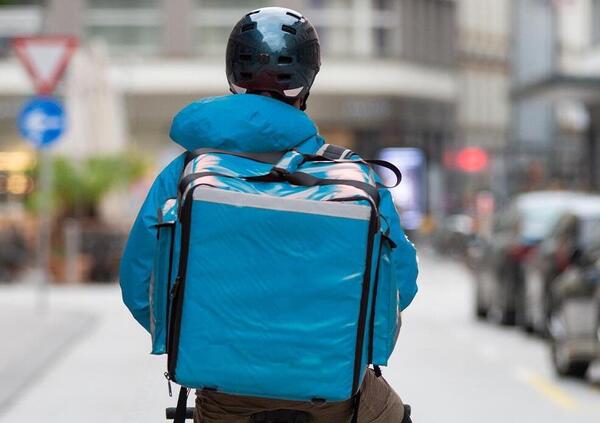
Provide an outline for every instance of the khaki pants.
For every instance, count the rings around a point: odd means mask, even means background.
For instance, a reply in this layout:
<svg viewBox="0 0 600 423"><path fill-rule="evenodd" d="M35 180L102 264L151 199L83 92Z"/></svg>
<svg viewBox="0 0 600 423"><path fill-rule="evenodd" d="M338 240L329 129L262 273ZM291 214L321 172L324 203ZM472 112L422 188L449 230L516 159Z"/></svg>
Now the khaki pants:
<svg viewBox="0 0 600 423"><path fill-rule="evenodd" d="M194 423L247 423L251 415L263 411L285 409L304 411L311 415L312 423L347 423L351 421L353 408L351 400L321 405L317 405L310 403L237 396L233 396L210 391L196 391L196 406ZM403 420L404 410L403 403L397 394L382 377L377 378L372 370L368 370L361 391L361 401L358 422L363 423L399 423Z"/></svg>

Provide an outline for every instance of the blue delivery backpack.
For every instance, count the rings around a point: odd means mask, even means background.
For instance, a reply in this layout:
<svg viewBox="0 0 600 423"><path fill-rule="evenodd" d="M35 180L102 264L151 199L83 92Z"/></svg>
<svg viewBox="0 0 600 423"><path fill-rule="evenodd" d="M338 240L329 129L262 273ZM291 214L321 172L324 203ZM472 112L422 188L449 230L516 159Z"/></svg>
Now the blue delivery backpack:
<svg viewBox="0 0 600 423"><path fill-rule="evenodd" d="M379 215L378 179L370 164L382 165L393 171L400 183L401 173L388 162L362 160L349 150L326 144L312 156L293 150L274 155L237 153L204 148L189 154L179 185L178 198L168 200L158 212L158 250L151 285L151 329L154 354L168 353L168 379L188 388L208 389L230 394L303 401L343 401L355 396L358 392L368 365L386 365L396 341L400 326L397 288L390 257L394 244L387 236L389 226Z"/></svg>

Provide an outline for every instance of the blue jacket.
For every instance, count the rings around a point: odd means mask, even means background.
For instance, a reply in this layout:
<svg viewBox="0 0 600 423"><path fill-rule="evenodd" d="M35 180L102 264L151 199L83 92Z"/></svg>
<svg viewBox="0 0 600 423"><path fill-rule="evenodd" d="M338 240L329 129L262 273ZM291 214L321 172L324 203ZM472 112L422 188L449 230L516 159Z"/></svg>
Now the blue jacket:
<svg viewBox="0 0 600 423"><path fill-rule="evenodd" d="M238 152L250 153L284 151L301 145L304 153L315 153L324 142L315 125L305 113L278 100L262 96L241 94L203 99L188 105L175 116L170 133L171 139L187 150L193 150L206 147ZM183 169L184 159L183 153L171 162L159 175L153 184L132 228L121 262L120 278L123 300L137 321L149 332L150 326L149 286L157 240L156 233L157 211L167 199L177 197L177 183ZM389 191L382 189L380 211L391 227L391 239L398 245L393 251L393 259L396 270L401 309L407 308L416 294L417 261L415 248L403 232Z"/></svg>

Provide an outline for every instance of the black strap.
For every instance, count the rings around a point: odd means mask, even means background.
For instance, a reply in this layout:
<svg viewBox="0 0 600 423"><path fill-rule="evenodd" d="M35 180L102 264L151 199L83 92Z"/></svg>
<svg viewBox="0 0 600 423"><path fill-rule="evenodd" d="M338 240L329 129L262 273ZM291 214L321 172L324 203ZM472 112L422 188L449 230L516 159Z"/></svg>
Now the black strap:
<svg viewBox="0 0 600 423"><path fill-rule="evenodd" d="M373 200L374 204L378 207L380 202L380 198L379 193L376 187L365 182L358 181L354 180L318 178L312 175L302 172L287 173L276 169L267 175L255 176L238 176L228 175L216 172L200 172L187 175L181 179L179 186L179 193L183 193L190 184L197 179L208 176L213 176L243 179L247 181L264 182L287 182L294 185L309 187L335 185L345 185L354 187L363 191Z"/></svg>
<svg viewBox="0 0 600 423"><path fill-rule="evenodd" d="M295 172L284 176L288 182L294 185L305 186L310 187L315 186L344 185L351 186L361 190L368 194L375 202L378 206L380 201L379 193L375 187L365 182L343 179L333 179L319 178L304 172Z"/></svg>
<svg viewBox="0 0 600 423"><path fill-rule="evenodd" d="M174 419L174 423L185 423L186 418L187 406L187 401L189 393L189 389L183 386L181 386L178 398L177 406Z"/></svg>
<svg viewBox="0 0 600 423"><path fill-rule="evenodd" d="M378 184L382 187L387 188L393 188L397 186L401 183L402 179L402 173L396 166L391 163L387 161L375 159L336 159L327 157L323 154L324 155L319 155L303 154L305 161L321 161L337 163L363 163L369 165L374 165L378 166L383 167L393 172L396 178L395 184L388 186L389 185Z"/></svg>
<svg viewBox="0 0 600 423"><path fill-rule="evenodd" d="M376 187L368 183L354 180L340 179L335 179L319 178L304 172L287 173L276 169L268 175L253 177L249 177L243 178L249 181L268 182L278 182L285 181L293 185L309 187L319 186L340 185L352 186L366 193L378 208L380 201L380 196Z"/></svg>
<svg viewBox="0 0 600 423"><path fill-rule="evenodd" d="M411 414L411 406L405 404L404 407L404 414L403 419L401 423L412 423Z"/></svg>
<svg viewBox="0 0 600 423"><path fill-rule="evenodd" d="M361 390L359 390L354 397L353 406L353 412L352 423L356 423L358 422L359 412L361 400Z"/></svg>
<svg viewBox="0 0 600 423"><path fill-rule="evenodd" d="M351 157L354 153L353 151L344 147L339 146L331 144L326 144L323 153L322 151L322 156L332 160L345 159Z"/></svg>
<svg viewBox="0 0 600 423"><path fill-rule="evenodd" d="M383 247L384 238L380 240L377 258L376 267L374 278L373 296L372 300L370 317L369 328L368 362L369 363L373 363L374 346L375 324L377 302L379 286L379 274L381 262L381 258ZM381 374L380 370L378 366L374 366L375 373L378 378ZM379 369L379 375L377 374Z"/></svg>
<svg viewBox="0 0 600 423"><path fill-rule="evenodd" d="M186 165L191 161L202 155L209 154L224 154L247 159L267 164L277 164L287 152L250 153L246 153L234 152L225 150L208 148L201 148L196 150L186 153L185 164Z"/></svg>
<svg viewBox="0 0 600 423"><path fill-rule="evenodd" d="M375 376L378 378L382 376L382 371L380 367L381 366L375 365L374 364L373 368Z"/></svg>
<svg viewBox="0 0 600 423"><path fill-rule="evenodd" d="M197 179L208 176L214 176L230 178L236 178L245 179L245 177L225 174L218 172L206 171L208 172L202 172L192 173L187 175L180 179L179 185L178 187L178 191L180 195L184 193L186 189L191 183Z"/></svg>

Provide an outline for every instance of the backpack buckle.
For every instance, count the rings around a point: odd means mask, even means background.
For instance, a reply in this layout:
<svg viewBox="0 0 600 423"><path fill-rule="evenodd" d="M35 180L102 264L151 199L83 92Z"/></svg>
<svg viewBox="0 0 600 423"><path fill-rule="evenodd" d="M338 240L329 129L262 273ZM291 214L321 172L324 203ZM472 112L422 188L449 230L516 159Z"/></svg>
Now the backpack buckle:
<svg viewBox="0 0 600 423"><path fill-rule="evenodd" d="M275 167L270 171L270 175L278 179L286 179L284 178L290 174L290 173L287 169L279 167Z"/></svg>

